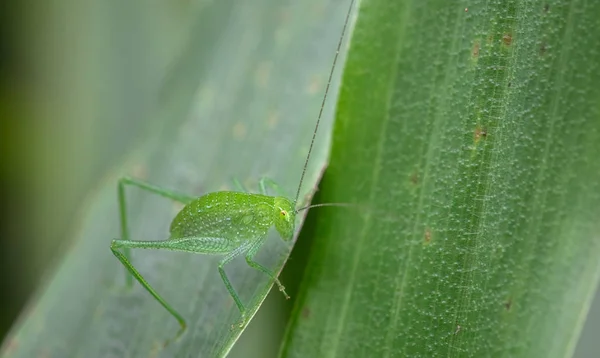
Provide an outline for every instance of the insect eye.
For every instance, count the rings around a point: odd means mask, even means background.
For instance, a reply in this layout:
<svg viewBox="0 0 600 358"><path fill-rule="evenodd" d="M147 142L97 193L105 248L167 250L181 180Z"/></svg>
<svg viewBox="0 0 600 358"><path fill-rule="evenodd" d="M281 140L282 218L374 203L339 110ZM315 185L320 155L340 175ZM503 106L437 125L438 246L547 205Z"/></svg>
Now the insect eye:
<svg viewBox="0 0 600 358"><path fill-rule="evenodd" d="M287 213L285 210L281 210L280 215L284 217L288 214Z"/></svg>

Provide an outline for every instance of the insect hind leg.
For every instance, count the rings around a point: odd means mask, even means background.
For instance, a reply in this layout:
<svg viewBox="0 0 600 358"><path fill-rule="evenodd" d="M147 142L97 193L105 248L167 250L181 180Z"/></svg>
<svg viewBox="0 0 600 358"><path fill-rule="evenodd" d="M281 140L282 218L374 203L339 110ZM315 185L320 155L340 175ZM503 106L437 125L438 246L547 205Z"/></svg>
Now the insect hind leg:
<svg viewBox="0 0 600 358"><path fill-rule="evenodd" d="M127 276L135 279L174 317L180 325L180 329L174 339L178 339L186 329L187 325L183 317L160 295L153 288L139 272L128 259L119 249L123 251L126 249L139 247L161 249L160 245L164 242L144 242L124 240L113 240L110 248L112 252L124 266L127 272L131 274Z"/></svg>
<svg viewBox="0 0 600 358"><path fill-rule="evenodd" d="M121 239L129 241L130 239L127 212L127 204L125 192L125 186L133 186L148 192L165 197L172 200L186 204L193 200L194 197L174 191L162 188L141 180L125 176L118 180L118 194L119 212L121 228ZM133 286L133 277L126 272L126 282L128 286ZM126 258L130 258L130 248L123 248L123 254Z"/></svg>

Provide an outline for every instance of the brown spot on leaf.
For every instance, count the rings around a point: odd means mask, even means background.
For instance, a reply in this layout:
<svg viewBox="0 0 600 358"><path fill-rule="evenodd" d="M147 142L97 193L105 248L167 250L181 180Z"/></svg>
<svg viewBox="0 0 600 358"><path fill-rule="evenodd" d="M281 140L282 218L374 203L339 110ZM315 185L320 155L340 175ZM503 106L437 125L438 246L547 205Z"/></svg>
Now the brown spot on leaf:
<svg viewBox="0 0 600 358"><path fill-rule="evenodd" d="M426 228L424 238L425 243L427 244L431 242L432 236L431 230L428 228Z"/></svg>
<svg viewBox="0 0 600 358"><path fill-rule="evenodd" d="M291 16L290 9L288 8L281 8L278 14L278 19L281 24L286 24L290 22Z"/></svg>
<svg viewBox="0 0 600 358"><path fill-rule="evenodd" d="M475 42L473 47L472 50L472 57L476 57L477 58L479 56L480 46L479 42Z"/></svg>
<svg viewBox="0 0 600 358"><path fill-rule="evenodd" d="M10 338L6 343L5 347L4 348L4 352L2 353L6 353L6 356L11 356L11 354L19 347L18 342L16 338Z"/></svg>
<svg viewBox="0 0 600 358"><path fill-rule="evenodd" d="M244 139L247 133L247 131L246 127L243 122L239 122L235 124L233 128L233 136L234 138L239 140Z"/></svg>
<svg viewBox="0 0 600 358"><path fill-rule="evenodd" d="M410 176L410 180L413 185L417 185L419 182L419 177L417 172L415 172Z"/></svg>
<svg viewBox="0 0 600 358"><path fill-rule="evenodd" d="M503 35L502 39L503 43L507 46L510 46L512 43L512 34L508 33L507 33Z"/></svg>
<svg viewBox="0 0 600 358"><path fill-rule="evenodd" d="M321 77L319 76L312 76L307 91L310 94L317 94L321 87Z"/></svg>
<svg viewBox="0 0 600 358"><path fill-rule="evenodd" d="M540 56L544 56L546 52L547 49L546 44L545 42L542 42L540 46L540 51L539 49L540 55Z"/></svg>
<svg viewBox="0 0 600 358"><path fill-rule="evenodd" d="M512 307L512 299L510 298L505 302L504 306L506 310L506 311L510 311Z"/></svg>
<svg viewBox="0 0 600 358"><path fill-rule="evenodd" d="M487 133L486 129L481 127L478 125L477 125L474 132L474 140L476 143L480 141L483 138L487 137Z"/></svg>
<svg viewBox="0 0 600 358"><path fill-rule="evenodd" d="M146 165L139 163L135 165L134 165L132 169L132 176L139 179L147 179L148 174Z"/></svg>
<svg viewBox="0 0 600 358"><path fill-rule="evenodd" d="M280 118L280 117L279 113L275 110L271 110L269 114L267 120L267 125L269 129L272 129L276 127L279 122Z"/></svg>
<svg viewBox="0 0 600 358"><path fill-rule="evenodd" d="M305 306L302 310L302 317L305 318L309 318L311 313L310 309L306 307Z"/></svg>
<svg viewBox="0 0 600 358"><path fill-rule="evenodd" d="M269 84L270 76L272 65L272 63L270 62L265 61L265 62L260 63L256 69L254 74L257 85L261 88L267 88L268 84Z"/></svg>

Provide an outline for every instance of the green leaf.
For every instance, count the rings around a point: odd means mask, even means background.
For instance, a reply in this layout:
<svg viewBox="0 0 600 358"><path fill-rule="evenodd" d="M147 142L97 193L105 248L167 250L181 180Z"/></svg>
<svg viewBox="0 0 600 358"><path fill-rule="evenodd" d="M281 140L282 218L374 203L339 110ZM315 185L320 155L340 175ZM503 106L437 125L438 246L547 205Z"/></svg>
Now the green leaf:
<svg viewBox="0 0 600 358"><path fill-rule="evenodd" d="M572 354L600 275L600 85L599 2L569 1L414 1L363 0L360 8L341 87L330 165L320 186L319 202L357 202L363 210L324 208L310 215L306 226L314 236L299 294L280 355L288 357L564 357Z"/></svg>
<svg viewBox="0 0 600 358"><path fill-rule="evenodd" d="M188 330L180 340L163 348L163 343L178 331L178 323L137 283L131 291L124 287L125 270L111 253L109 247L111 240L119 237L116 184L119 176L129 174L163 187L196 194L228 188L231 179L237 177L250 188L255 188L261 175L272 178L294 198L339 38L347 5L310 1L284 3L264 0L249 2L220 1L210 2L170 2L159 12L175 23L181 18L181 34L171 39L167 33L158 38L176 60L170 68L161 89L154 87L155 112L151 128L122 166L108 175L84 205L79 217L72 220L77 229L75 243L68 250L54 273L3 344L2 357L71 356L97 357L195 356L213 357L226 354L242 332L231 328L241 317L217 272L218 257L158 251L133 251L133 263L156 290L188 320ZM166 200L135 189L127 189L131 235L134 240L163 240L167 238L170 221L180 208ZM255 313L273 283L266 276L251 268L241 258L224 267L251 314ZM326 106L300 198L312 192L325 165L335 101L331 99ZM257 261L279 272L290 249L274 234L257 257ZM337 79L331 85L330 98L336 99ZM105 23L111 25L112 13L106 12Z"/></svg>

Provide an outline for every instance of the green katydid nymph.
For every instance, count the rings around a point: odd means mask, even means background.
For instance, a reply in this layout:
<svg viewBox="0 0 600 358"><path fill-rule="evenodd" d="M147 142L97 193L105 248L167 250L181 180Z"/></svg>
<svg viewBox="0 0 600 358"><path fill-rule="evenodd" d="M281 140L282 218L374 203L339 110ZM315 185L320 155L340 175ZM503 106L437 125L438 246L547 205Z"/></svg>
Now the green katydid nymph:
<svg viewBox="0 0 600 358"><path fill-rule="evenodd" d="M297 208L298 198L325 104L327 95L354 1L352 0L344 24L341 36L338 43L325 92L298 187L295 199L290 199L282 195L277 185L271 180L264 178L259 181L259 194L245 192L237 181L241 191L222 191L209 193L199 197L190 196L162 188L137 179L126 177L120 179L118 183L118 198L122 239L112 241L111 250L127 270L127 284L132 286L134 278L178 321L181 327L176 337L180 336L186 329L186 320L156 292L132 264L129 258L129 250L135 248L158 249L224 256L217 268L225 286L241 314L240 328L248 322L247 310L224 270L224 266L242 254L249 266L262 272L271 278L285 296L289 298L284 287L279 281L276 274L253 259L267 238L268 230L273 226L284 241L291 241L295 232L296 215L300 211L319 206L345 206L349 204L319 204ZM129 235L125 191L125 186L133 186L184 204L171 223L169 239L163 241L132 241ZM267 187L274 189L278 196L268 196Z"/></svg>

